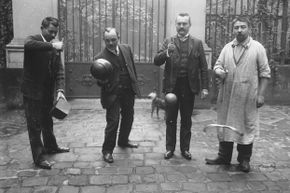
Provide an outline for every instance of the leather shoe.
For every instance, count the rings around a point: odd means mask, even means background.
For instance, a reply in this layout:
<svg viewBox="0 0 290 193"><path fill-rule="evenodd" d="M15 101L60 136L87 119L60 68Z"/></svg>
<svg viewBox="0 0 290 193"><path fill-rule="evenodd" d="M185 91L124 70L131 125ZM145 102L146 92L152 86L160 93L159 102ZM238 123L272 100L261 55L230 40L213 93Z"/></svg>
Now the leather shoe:
<svg viewBox="0 0 290 193"><path fill-rule="evenodd" d="M184 158L188 160L191 160L192 158L191 153L188 151L184 151L181 153Z"/></svg>
<svg viewBox="0 0 290 193"><path fill-rule="evenodd" d="M166 151L166 153L164 155L164 159L169 159L173 157L174 153L175 152L168 150L170 151Z"/></svg>
<svg viewBox="0 0 290 193"><path fill-rule="evenodd" d="M113 163L114 161L112 154L113 153L104 153L103 156L104 161L108 163Z"/></svg>
<svg viewBox="0 0 290 193"><path fill-rule="evenodd" d="M138 148L138 144L129 143L129 142L125 144L118 144L119 147L124 148Z"/></svg>
<svg viewBox="0 0 290 193"><path fill-rule="evenodd" d="M53 164L46 160L45 160L35 163L36 166L43 169L51 169Z"/></svg>
<svg viewBox="0 0 290 193"><path fill-rule="evenodd" d="M246 173L248 173L250 170L250 165L248 161L243 161L241 162L240 162L239 166L240 170Z"/></svg>
<svg viewBox="0 0 290 193"><path fill-rule="evenodd" d="M206 164L211 165L230 165L230 162L225 161L222 157L218 156L218 157L214 159L210 159L206 158L206 160L205 158Z"/></svg>
<svg viewBox="0 0 290 193"><path fill-rule="evenodd" d="M46 152L48 154L63 153L71 151L70 150L70 148L66 147L58 147L55 149L47 149Z"/></svg>

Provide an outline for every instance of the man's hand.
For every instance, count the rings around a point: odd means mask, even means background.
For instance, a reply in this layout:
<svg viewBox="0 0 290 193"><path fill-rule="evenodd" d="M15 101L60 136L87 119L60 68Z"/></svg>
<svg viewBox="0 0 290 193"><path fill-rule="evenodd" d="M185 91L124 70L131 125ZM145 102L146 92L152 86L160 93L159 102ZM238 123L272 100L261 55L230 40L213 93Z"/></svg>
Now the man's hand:
<svg viewBox="0 0 290 193"><path fill-rule="evenodd" d="M260 95L258 95L256 104L257 108L259 108L263 106L264 104L264 96Z"/></svg>
<svg viewBox="0 0 290 193"><path fill-rule="evenodd" d="M66 102L66 99L62 91L57 91L57 99L56 97L57 102L60 98L63 98Z"/></svg>
<svg viewBox="0 0 290 193"><path fill-rule="evenodd" d="M63 48L63 41L58 41L56 42L52 42L52 46L57 50L61 51Z"/></svg>
<svg viewBox="0 0 290 193"><path fill-rule="evenodd" d="M220 79L224 80L225 79L228 72L228 71L221 68L217 68L216 70L215 68L215 73Z"/></svg>
<svg viewBox="0 0 290 193"><path fill-rule="evenodd" d="M208 95L209 94L207 89L202 89L201 94L201 99L205 99Z"/></svg>
<svg viewBox="0 0 290 193"><path fill-rule="evenodd" d="M167 49L169 57L170 56L173 54L173 53L176 47L175 46L173 42L170 42L168 45Z"/></svg>
<svg viewBox="0 0 290 193"><path fill-rule="evenodd" d="M109 84L109 80L107 79L103 80L99 80L98 78L97 83L98 85L102 87L108 85Z"/></svg>

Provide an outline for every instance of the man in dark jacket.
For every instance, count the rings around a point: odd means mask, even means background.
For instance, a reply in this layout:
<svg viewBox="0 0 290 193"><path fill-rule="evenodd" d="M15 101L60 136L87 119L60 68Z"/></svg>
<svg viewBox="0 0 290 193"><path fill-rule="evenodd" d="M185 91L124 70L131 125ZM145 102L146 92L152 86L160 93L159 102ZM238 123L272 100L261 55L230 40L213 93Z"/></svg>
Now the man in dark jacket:
<svg viewBox="0 0 290 193"><path fill-rule="evenodd" d="M172 107L166 110L166 152L164 156L165 159L170 159L174 154L176 142L177 118L179 108L181 119L180 134L180 147L182 156L190 161L191 155L189 151L191 135L191 130L192 122L191 117L194 105L195 95L199 93L200 89L200 83L202 89L201 94L201 98L205 98L208 94L208 78L207 63L205 57L203 46L201 40L194 38L188 33L191 26L190 16L186 13L179 13L175 22L176 25L177 35L171 37L166 39L154 59L154 64L158 66L165 64L163 84L163 91L165 94L170 93L174 93L177 97L177 103Z"/></svg>
<svg viewBox="0 0 290 193"><path fill-rule="evenodd" d="M118 38L118 33L115 28L109 27L105 29L103 38L106 46L107 47L94 58L97 59L102 58L109 61L113 66L113 73L105 80L99 80L98 83L101 87L101 103L104 109L106 109L106 118L107 124L105 130L105 137L102 149L103 157L104 161L111 163L114 161L112 155L116 142L118 128L120 116L121 113L121 120L118 138L118 146L122 148L138 148L137 144L133 144L129 142L129 137L134 117L134 107L135 95L140 96L140 93L137 80L137 76L133 58L133 55L129 46L124 44L118 44L119 36Z"/></svg>
<svg viewBox="0 0 290 193"><path fill-rule="evenodd" d="M53 131L53 121L50 112L53 106L55 90L57 95L57 100L61 97L65 99L64 92L64 67L61 61L59 53L63 46L63 42L53 42L57 34L59 24L57 18L47 17L43 19L41 27L41 34L30 36L25 40L24 49L24 67L23 82L21 88L23 95L23 99L29 137L33 159L36 166L45 169L51 169L52 163L44 159L43 154L50 153L57 153L68 152L69 148L58 146Z"/></svg>

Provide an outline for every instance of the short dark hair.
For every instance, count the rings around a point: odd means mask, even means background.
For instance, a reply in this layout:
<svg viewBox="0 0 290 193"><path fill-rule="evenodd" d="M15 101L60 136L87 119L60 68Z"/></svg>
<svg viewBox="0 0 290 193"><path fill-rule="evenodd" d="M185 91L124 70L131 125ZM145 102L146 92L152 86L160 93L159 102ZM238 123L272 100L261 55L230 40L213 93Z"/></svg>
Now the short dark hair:
<svg viewBox="0 0 290 193"><path fill-rule="evenodd" d="M47 17L43 19L41 25L43 28L46 28L51 24L56 27L60 26L59 25L59 20L57 18L51 17Z"/></svg>
<svg viewBox="0 0 290 193"><path fill-rule="evenodd" d="M103 32L103 37L107 31L108 32L109 32L113 30L115 31L118 38L119 38L119 34L117 30L115 29L117 28L110 27L106 27Z"/></svg>
<svg viewBox="0 0 290 193"><path fill-rule="evenodd" d="M238 21L247 23L248 27L251 27L251 23L248 17L246 16L237 16L237 18L236 16L232 22L232 26L234 26L234 24Z"/></svg>
<svg viewBox="0 0 290 193"><path fill-rule="evenodd" d="M180 13L176 16L187 17L189 18L189 23L191 26L191 19L189 14L187 13Z"/></svg>

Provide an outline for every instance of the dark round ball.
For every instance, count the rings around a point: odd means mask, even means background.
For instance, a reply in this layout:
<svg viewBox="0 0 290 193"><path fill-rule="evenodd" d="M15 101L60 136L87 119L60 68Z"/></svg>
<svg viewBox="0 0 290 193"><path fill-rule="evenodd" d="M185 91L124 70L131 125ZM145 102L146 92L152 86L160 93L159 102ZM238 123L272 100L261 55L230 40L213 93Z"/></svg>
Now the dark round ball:
<svg viewBox="0 0 290 193"><path fill-rule="evenodd" d="M96 60L95 60L91 66L90 71L92 75L95 79L103 80L108 78L109 76L113 71L113 67L111 63L107 60L101 58Z"/></svg>
<svg viewBox="0 0 290 193"><path fill-rule="evenodd" d="M165 100L166 105L173 105L177 103L177 98L175 94L173 93L168 93L167 95L166 93Z"/></svg>

